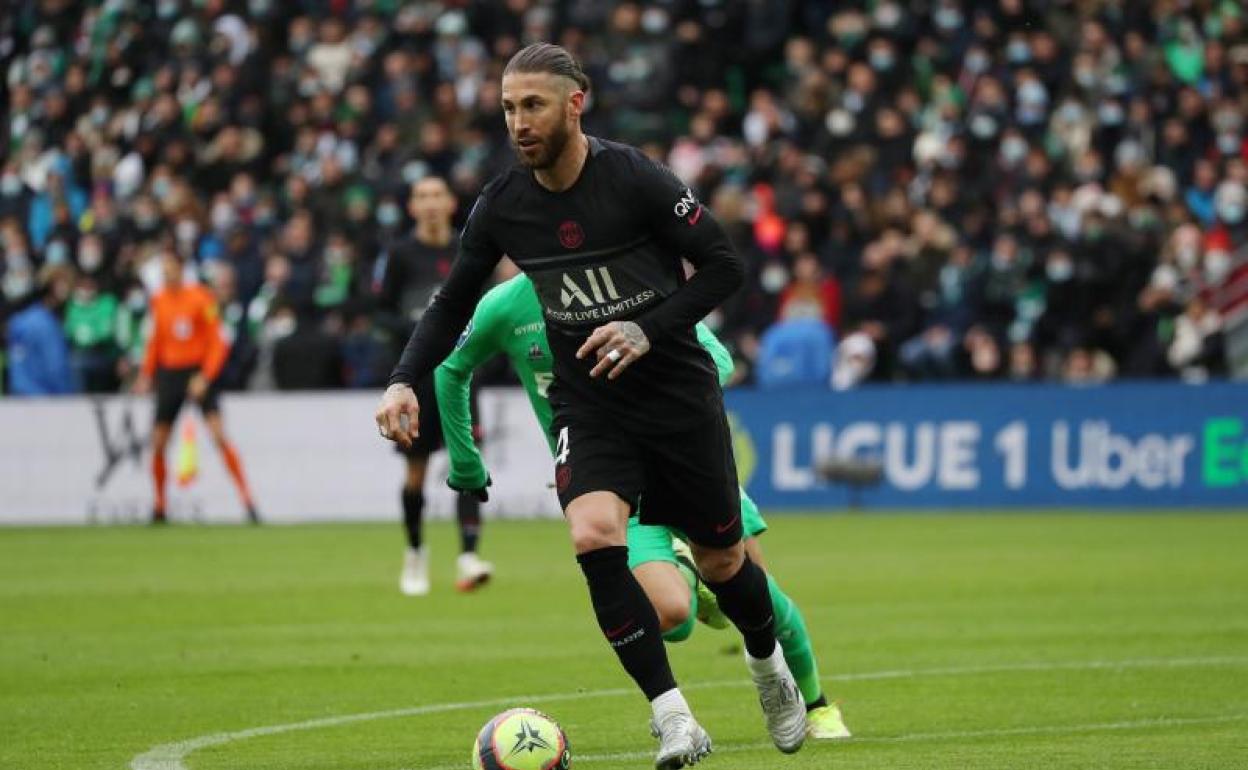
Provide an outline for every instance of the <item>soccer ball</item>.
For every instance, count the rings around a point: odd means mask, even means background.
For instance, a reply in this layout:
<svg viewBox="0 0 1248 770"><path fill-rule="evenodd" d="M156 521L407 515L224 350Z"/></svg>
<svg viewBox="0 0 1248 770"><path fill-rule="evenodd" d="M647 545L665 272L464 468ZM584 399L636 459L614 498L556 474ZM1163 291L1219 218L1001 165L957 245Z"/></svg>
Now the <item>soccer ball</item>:
<svg viewBox="0 0 1248 770"><path fill-rule="evenodd" d="M548 716L531 708L515 708L503 712L490 719L479 732L473 749L472 766L474 770L566 770L571 767L571 756L567 738L558 724Z"/></svg>

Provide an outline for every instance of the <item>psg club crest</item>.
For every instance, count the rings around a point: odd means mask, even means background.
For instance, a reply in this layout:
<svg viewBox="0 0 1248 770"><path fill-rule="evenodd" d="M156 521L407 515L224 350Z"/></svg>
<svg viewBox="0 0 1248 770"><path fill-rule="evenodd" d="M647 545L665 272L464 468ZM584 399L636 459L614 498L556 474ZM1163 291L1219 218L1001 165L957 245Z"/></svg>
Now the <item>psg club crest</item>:
<svg viewBox="0 0 1248 770"><path fill-rule="evenodd" d="M562 246L568 249L574 249L580 247L584 242L585 236L581 227L575 220L566 220L558 227L558 237Z"/></svg>

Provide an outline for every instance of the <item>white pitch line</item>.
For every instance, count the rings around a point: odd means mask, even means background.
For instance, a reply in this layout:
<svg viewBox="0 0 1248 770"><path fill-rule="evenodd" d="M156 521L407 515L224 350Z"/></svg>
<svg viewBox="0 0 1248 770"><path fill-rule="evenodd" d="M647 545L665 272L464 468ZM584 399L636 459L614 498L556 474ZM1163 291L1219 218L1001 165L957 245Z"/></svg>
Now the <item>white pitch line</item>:
<svg viewBox="0 0 1248 770"><path fill-rule="evenodd" d="M475 701L436 704L389 710L342 715L213 734L158 745L134 758L129 765L130 770L188 770L183 760L192 753L201 749L253 738L297 731L332 727L373 720L416 716L480 708L510 706L516 703L541 703L627 696L635 693L634 688L615 688L581 692L518 696ZM921 669L903 669L824 676L824 681L864 681L922 677L959 676L1028 671L1085 670L1232 665L1248 663L1248 657L1151 658L1110 661L1024 662L1020 663ZM926 736L854 739L858 742L895 742L901 740L922 740L943 737L975 737L981 733L951 734L932 733ZM691 683L681 687L685 690L748 686L748 680L738 679ZM1064 731L1076 728L1017 728L1022 730ZM586 755L577 757L578 761L593 761L594 756L611 757L615 755ZM755 746L725 747L732 751L750 750ZM984 731L983 736L1007 734L996 731ZM1226 721L1244 717L1236 716L1215 718ZM627 754L628 759L642 755ZM1174 719L1166 724L1179 724Z"/></svg>
<svg viewBox="0 0 1248 770"><path fill-rule="evenodd" d="M890 744L914 742L1057 734L1084 733L1164 727L1175 727L1248 721L1248 713L1202 717L1178 718L1163 717L1117 722L1065 725L1025 726L1015 728L919 733L849 739L844 743ZM653 751L638 751L581 755L574 756L577 763L589 762L626 761L651 758ZM733 744L715 748L711 757L721 754L774 749L770 741L746 744ZM463 765L446 765L425 770L457 770Z"/></svg>

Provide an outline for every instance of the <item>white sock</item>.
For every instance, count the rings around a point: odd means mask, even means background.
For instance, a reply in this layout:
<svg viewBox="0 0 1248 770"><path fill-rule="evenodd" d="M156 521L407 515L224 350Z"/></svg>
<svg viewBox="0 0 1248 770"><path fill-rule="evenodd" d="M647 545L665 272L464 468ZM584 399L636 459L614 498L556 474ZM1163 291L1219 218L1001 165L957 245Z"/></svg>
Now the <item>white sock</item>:
<svg viewBox="0 0 1248 770"><path fill-rule="evenodd" d="M651 701L652 711L656 721L660 721L665 715L672 713L691 713L690 707L679 689L674 688L659 695Z"/></svg>
<svg viewBox="0 0 1248 770"><path fill-rule="evenodd" d="M747 650L746 655L747 664L752 674L770 674L778 671L780 665L784 661L781 649L778 643L777 643L771 654L765 658L754 658Z"/></svg>

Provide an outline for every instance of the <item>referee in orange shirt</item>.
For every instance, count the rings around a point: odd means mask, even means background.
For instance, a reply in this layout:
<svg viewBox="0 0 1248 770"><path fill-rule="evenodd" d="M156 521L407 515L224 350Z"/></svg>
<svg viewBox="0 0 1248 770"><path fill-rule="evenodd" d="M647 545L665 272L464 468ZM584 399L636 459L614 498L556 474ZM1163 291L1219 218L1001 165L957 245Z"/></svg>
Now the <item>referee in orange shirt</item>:
<svg viewBox="0 0 1248 770"><path fill-rule="evenodd" d="M239 492L251 523L260 523L238 453L225 434L219 406L219 394L215 381L228 357L229 347L222 335L216 300L207 287L183 281L183 260L170 248L162 254L164 288L153 297L150 308L152 325L139 378L135 381L134 392L149 393L155 383L157 404L152 438L155 497L152 523L166 523L166 488L167 470L165 455L173 425L187 397L198 404L210 433Z"/></svg>

